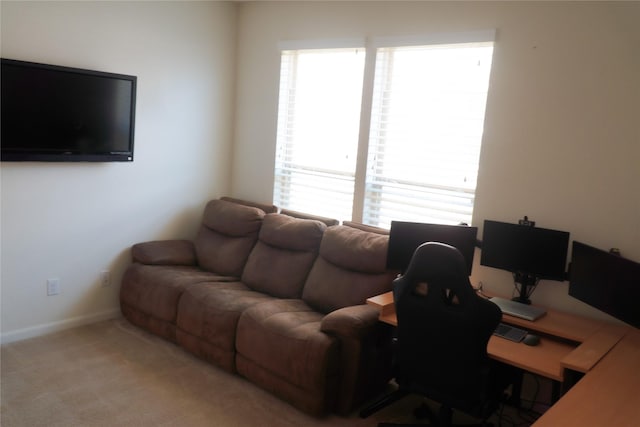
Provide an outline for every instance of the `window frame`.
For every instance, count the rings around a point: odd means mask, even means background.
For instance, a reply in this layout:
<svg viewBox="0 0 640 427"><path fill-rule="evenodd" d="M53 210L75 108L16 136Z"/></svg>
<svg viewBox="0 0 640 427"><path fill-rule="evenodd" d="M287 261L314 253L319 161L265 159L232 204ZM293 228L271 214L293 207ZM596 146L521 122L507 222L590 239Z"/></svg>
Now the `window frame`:
<svg viewBox="0 0 640 427"><path fill-rule="evenodd" d="M378 49L387 48L435 45L446 45L484 43L491 43L495 48L496 33L495 29L464 32L437 33L409 36L376 37L366 38L301 40L289 41L284 41L278 44L281 54L285 50L299 50L345 48L357 48L365 46L365 60L357 153L351 218L336 218L340 220L347 220L379 226L378 224L369 224L364 216L365 200L367 189L367 173L375 78L375 73ZM491 74L490 70L487 92L487 98L490 90ZM475 204L475 197L476 189L473 193L472 211ZM483 143L481 139L480 148Z"/></svg>

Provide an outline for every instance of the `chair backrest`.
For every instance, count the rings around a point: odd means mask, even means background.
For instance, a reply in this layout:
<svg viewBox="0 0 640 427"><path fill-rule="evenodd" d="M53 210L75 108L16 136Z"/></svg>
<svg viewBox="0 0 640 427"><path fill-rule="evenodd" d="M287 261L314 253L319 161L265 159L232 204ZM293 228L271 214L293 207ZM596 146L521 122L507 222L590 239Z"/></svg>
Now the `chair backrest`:
<svg viewBox="0 0 640 427"><path fill-rule="evenodd" d="M394 297L398 321L396 363L396 380L400 386L422 393L438 401L463 410L469 410L484 401L487 393L489 361L486 350L488 341L501 318L500 309L494 304L476 295L469 281L463 255L455 248L441 243L429 242L417 248L405 274L394 281Z"/></svg>

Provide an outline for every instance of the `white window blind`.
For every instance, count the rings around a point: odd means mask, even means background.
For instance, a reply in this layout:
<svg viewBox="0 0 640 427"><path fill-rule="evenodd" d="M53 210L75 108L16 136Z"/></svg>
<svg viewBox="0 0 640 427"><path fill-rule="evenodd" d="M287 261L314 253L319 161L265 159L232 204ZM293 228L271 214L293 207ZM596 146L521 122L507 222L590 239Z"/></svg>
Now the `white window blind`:
<svg viewBox="0 0 640 427"><path fill-rule="evenodd" d="M409 47L379 48L376 53L376 60L363 213L363 222L387 228L392 220L456 224L462 222L471 224L493 47L491 43L476 43Z"/></svg>
<svg viewBox="0 0 640 427"><path fill-rule="evenodd" d="M352 212L363 78L365 50L361 48L339 49L287 50L282 52L274 188L274 204L291 209L340 219L351 218Z"/></svg>
<svg viewBox="0 0 640 427"><path fill-rule="evenodd" d="M365 62L365 48L332 48L345 46L345 42L324 42L327 49L298 49L300 42L283 45L281 71L274 191L274 204L282 207L344 220L349 219L387 228L393 220L455 224L463 222L471 224L473 209L495 31L470 33L440 34L417 38L374 38L367 45Z"/></svg>

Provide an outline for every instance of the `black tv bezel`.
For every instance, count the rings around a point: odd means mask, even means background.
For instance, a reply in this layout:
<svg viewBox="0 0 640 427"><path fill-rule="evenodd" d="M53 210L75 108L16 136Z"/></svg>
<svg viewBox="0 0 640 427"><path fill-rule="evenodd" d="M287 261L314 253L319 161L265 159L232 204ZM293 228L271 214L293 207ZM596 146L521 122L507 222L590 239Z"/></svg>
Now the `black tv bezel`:
<svg viewBox="0 0 640 427"><path fill-rule="evenodd" d="M516 274L523 274L539 279L561 281L566 280L566 271L570 233L565 231L551 229L491 220L484 220L480 265L500 269ZM541 260L531 263L523 260L521 251L519 259L508 258L517 254L519 249L526 246L522 244L516 245L512 242L498 242L494 240L495 235L487 239L488 235L487 231L493 227L500 228L500 233L506 233L510 231L514 233L520 233L520 237L527 240L527 243L535 243L539 244L544 240L554 240L556 254L555 264L550 268ZM549 250L541 251L538 255L550 256ZM540 267L543 263L546 267Z"/></svg>
<svg viewBox="0 0 640 427"><path fill-rule="evenodd" d="M637 307L640 296L640 263L578 241L573 241L569 277L568 295L615 318L640 329L640 311Z"/></svg>
<svg viewBox="0 0 640 427"><path fill-rule="evenodd" d="M131 83L130 121L129 130L129 146L127 151L96 152L62 151L38 150L27 150L7 149L0 141L0 161L5 162L133 162L134 158L135 123L137 90L137 76L103 71L34 62L5 58L0 58L2 68L6 65L34 69L46 70L95 77L127 81Z"/></svg>
<svg viewBox="0 0 640 427"><path fill-rule="evenodd" d="M426 242L433 241L450 245L456 247L461 253L465 259L468 275L471 275L477 240L477 227L462 225L452 225L403 221L391 221L386 266L388 270L404 272L408 266L416 248Z"/></svg>

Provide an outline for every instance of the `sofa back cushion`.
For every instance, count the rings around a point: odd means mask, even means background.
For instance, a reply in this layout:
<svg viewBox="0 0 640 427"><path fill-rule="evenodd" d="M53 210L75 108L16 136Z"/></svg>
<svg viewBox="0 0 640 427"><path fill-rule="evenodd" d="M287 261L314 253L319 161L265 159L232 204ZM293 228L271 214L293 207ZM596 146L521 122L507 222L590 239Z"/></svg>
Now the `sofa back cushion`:
<svg viewBox="0 0 640 427"><path fill-rule="evenodd" d="M279 213L297 218L318 220L329 226L339 225L340 221L338 219L321 216L293 210L282 208Z"/></svg>
<svg viewBox="0 0 640 427"><path fill-rule="evenodd" d="M372 232L378 234L390 235L390 230L383 228L352 221L343 221L342 224L350 227L359 229L365 231Z"/></svg>
<svg viewBox="0 0 640 427"><path fill-rule="evenodd" d="M234 203L258 208L262 210L266 213L274 213L278 211L278 207L272 204L263 203L259 202L255 202L237 198L226 196L220 197L221 200L229 201Z"/></svg>
<svg viewBox="0 0 640 427"><path fill-rule="evenodd" d="M233 276L240 276L247 259L257 240L259 232L265 213L260 209L231 202L217 199L209 202L205 208L202 223L194 242L198 265L203 269L224 275Z"/></svg>
<svg viewBox="0 0 640 427"><path fill-rule="evenodd" d="M316 310L326 313L348 306L364 304L367 298L389 291L395 274L386 270L386 259L388 243L388 236L341 225L327 229L323 236L318 257L315 262L304 286L302 298L308 304Z"/></svg>
<svg viewBox="0 0 640 427"><path fill-rule="evenodd" d="M314 220L293 218L285 214L266 214L259 234L259 238L248 259L242 275L242 281L252 289L282 298L299 298L306 278L317 256L323 233L327 227L324 223Z"/></svg>

